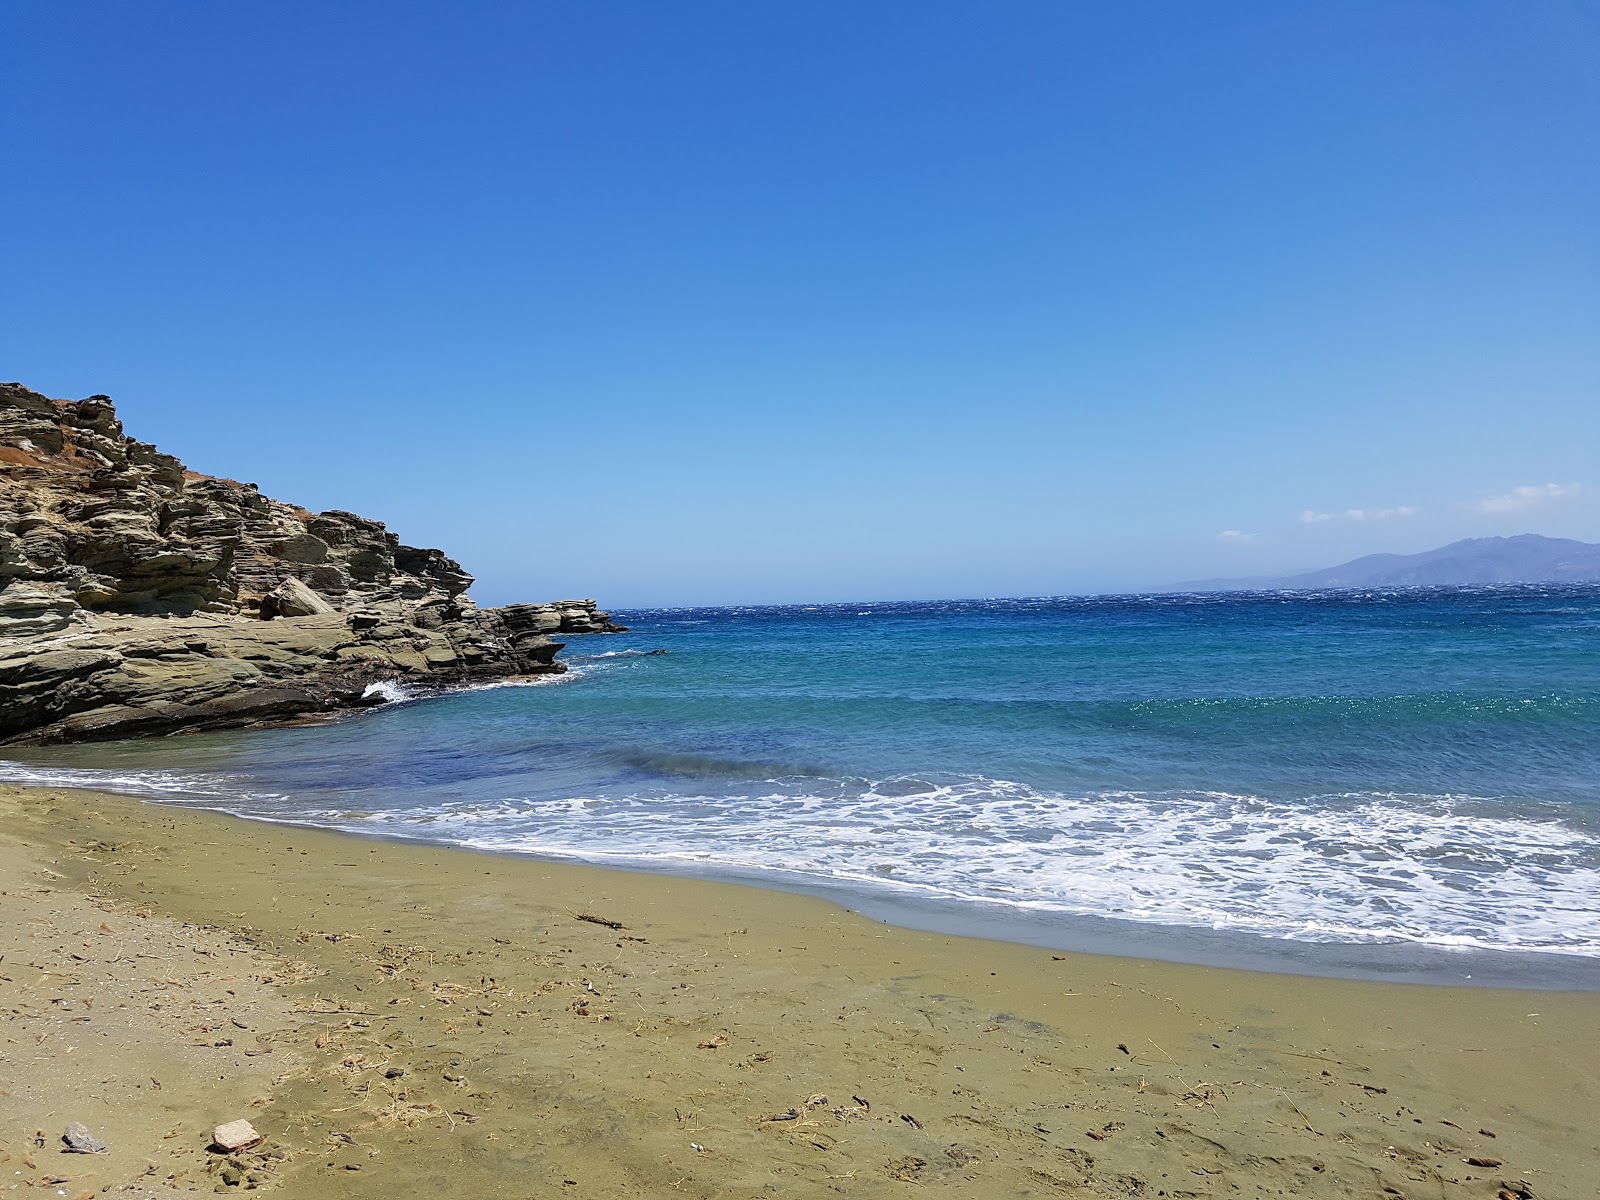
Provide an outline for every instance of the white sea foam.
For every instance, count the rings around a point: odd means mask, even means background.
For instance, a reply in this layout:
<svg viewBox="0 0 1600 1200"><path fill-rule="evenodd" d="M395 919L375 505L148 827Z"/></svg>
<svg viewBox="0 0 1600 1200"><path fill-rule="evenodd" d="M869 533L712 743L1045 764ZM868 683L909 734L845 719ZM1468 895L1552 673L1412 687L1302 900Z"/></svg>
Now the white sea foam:
<svg viewBox="0 0 1600 1200"><path fill-rule="evenodd" d="M582 671L570 670L565 673L508 679L471 684L455 690L470 692L490 691L517 688L549 687L572 682L584 676Z"/></svg>
<svg viewBox="0 0 1600 1200"><path fill-rule="evenodd" d="M363 699L369 699L375 696L381 697L388 702L400 702L417 698L421 693L403 684L397 680L384 680L367 685L363 692Z"/></svg>
<svg viewBox="0 0 1600 1200"><path fill-rule="evenodd" d="M666 866L677 863L747 872L776 872L872 888L903 889L948 900L996 903L1037 911L1236 931L1306 942L1345 943L1397 942L1600 956L1600 838L1551 814L1496 815L1472 797L1364 795L1314 797L1292 804L1221 793L1161 794L1113 792L1068 796L995 780L969 779L903 792L910 780L889 780L856 795L810 794L787 787L747 799L686 795L517 801L373 814L390 829L426 817L430 834L477 847Z"/></svg>
<svg viewBox="0 0 1600 1200"><path fill-rule="evenodd" d="M387 807L374 811L314 807L218 777L165 772L47 769L0 761L0 780L59 786L98 787L255 816L510 851L659 868L778 874L819 883L902 892L952 902L982 902L1038 912L1250 933L1269 938L1325 943L1413 943L1600 957L1600 837L1559 809L1511 808L1471 797L1372 793L1310 797L1291 803L1225 793L1046 792L1018 783L976 777L890 778L869 786L808 778L769 780L759 795L640 794Z"/></svg>
<svg viewBox="0 0 1600 1200"><path fill-rule="evenodd" d="M97 790L144 797L169 803L190 803L202 807L224 807L225 803L245 805L284 802L284 797L275 793L251 790L241 782L225 775L164 770L131 769L127 770L74 768L31 765L0 759L0 782L39 787Z"/></svg>

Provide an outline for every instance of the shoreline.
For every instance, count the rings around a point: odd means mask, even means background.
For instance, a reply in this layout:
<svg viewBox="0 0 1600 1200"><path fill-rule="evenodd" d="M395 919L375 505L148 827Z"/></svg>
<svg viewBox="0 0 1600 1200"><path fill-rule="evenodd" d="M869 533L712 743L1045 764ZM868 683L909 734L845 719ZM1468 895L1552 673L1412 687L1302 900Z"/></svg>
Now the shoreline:
<svg viewBox="0 0 1600 1200"><path fill-rule="evenodd" d="M907 929L1100 957L1146 959L1173 964L1305 977L1467 988L1502 988L1533 993L1568 991L1600 992L1600 958L1576 953L1409 940L1361 942L1319 942L1266 936L1249 930L1159 923L1050 910L876 886L874 882L809 876L803 872L746 868L679 858L670 860L536 851L415 836L379 827L355 828L283 816L260 815L228 806L227 798L116 787L108 783L0 779L0 787L102 791L138 802L193 812L208 812L239 820L402 845L432 847L533 863L562 864L695 882L710 882L816 898L872 920ZM10 760L13 766L27 767L26 760Z"/></svg>
<svg viewBox="0 0 1600 1200"><path fill-rule="evenodd" d="M94 1172L92 1187L156 1196L234 1189L203 1145L213 1124L247 1115L266 1136L260 1185L287 1195L523 1195L542 1189L593 1195L903 1194L908 1183L960 1195L980 1186L1008 1195L1373 1195L1485 1195L1524 1181L1537 1196L1593 1195L1600 1140L1586 1121L1600 1072L1600 995L1324 979L1060 952L879 924L823 899L737 885L271 824L115 795L2 785L5 1052L27 1084L0 1088L0 1164L31 1179ZM52 1142L79 1118L113 1147L92 1160L33 1145L36 1127ZM186 997L206 1034L136 1025L172 1013L169 996ZM167 957L133 996L139 954ZM158 1092L146 1080L151 1054L168 1063ZM130 1103L92 1103L92 1090Z"/></svg>

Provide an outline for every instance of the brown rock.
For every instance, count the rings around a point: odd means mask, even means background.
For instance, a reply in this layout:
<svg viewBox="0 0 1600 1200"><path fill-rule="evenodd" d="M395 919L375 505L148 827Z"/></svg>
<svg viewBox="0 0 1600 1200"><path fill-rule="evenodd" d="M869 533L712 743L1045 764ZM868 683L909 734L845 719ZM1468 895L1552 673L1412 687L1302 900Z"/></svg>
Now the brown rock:
<svg viewBox="0 0 1600 1200"><path fill-rule="evenodd" d="M366 705L382 699L369 685L389 679L445 687L477 679L561 672L551 634L618 631L591 599L480 610L465 594L473 578L441 551L404 546L382 523L344 511L316 513L261 495L255 485L190 473L179 460L126 436L108 397L55 401L15 384L0 384L0 742L80 740L252 723Z"/></svg>

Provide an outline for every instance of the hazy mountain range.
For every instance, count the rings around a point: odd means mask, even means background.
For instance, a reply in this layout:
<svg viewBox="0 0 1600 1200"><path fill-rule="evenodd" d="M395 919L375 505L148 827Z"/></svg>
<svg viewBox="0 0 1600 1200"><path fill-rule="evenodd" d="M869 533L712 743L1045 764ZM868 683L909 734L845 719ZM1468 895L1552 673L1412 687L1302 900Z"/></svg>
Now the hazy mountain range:
<svg viewBox="0 0 1600 1200"><path fill-rule="evenodd" d="M1206 591L1267 589L1321 589L1355 587L1420 586L1562 582L1600 582L1600 544L1528 534L1505 537L1469 538L1429 551L1410 555L1372 554L1333 567L1287 576L1193 581L1175 585L1173 590Z"/></svg>

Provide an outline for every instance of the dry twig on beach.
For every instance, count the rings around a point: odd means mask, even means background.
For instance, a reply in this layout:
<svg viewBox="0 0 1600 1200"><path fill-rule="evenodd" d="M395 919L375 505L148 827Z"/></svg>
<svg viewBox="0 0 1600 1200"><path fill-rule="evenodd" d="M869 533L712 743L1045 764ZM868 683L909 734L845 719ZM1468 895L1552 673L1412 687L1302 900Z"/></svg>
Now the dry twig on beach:
<svg viewBox="0 0 1600 1200"><path fill-rule="evenodd" d="M615 930L621 930L627 927L618 921L587 912L571 913L574 918L578 920L603 926Z"/></svg>

